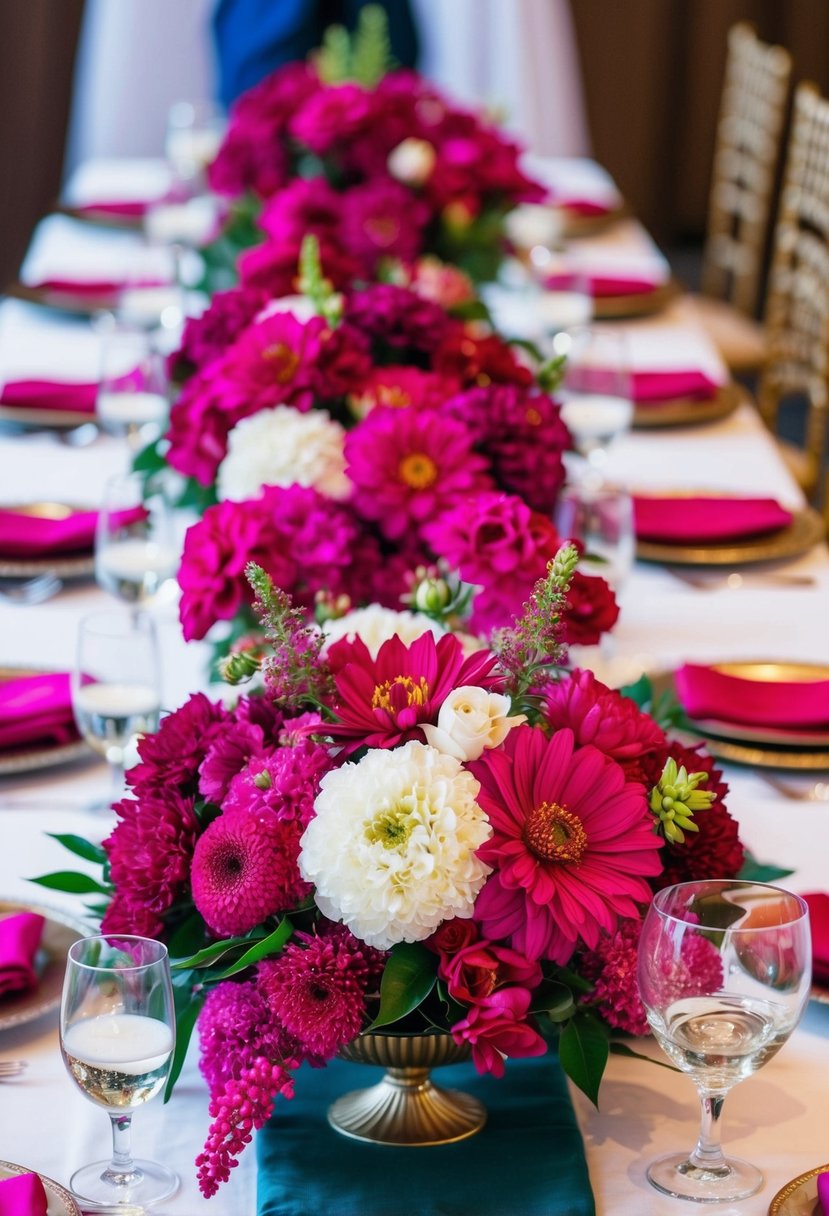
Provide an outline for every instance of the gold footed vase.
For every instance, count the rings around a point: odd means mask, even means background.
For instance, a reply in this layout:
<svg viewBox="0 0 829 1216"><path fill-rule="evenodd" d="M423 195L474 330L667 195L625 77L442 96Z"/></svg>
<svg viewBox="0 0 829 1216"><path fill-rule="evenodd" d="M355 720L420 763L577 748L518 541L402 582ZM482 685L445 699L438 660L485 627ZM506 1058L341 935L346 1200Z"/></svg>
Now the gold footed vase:
<svg viewBox="0 0 829 1216"><path fill-rule="evenodd" d="M458 1045L447 1033L405 1035L367 1032L339 1051L340 1057L350 1061L385 1067L388 1071L379 1083L369 1088L345 1094L328 1108L328 1122L341 1134L360 1140L398 1146L432 1146L456 1142L474 1135L486 1123L486 1109L478 1100L459 1091L443 1089L433 1083L429 1075L431 1067L462 1062L470 1057L469 1045Z"/></svg>

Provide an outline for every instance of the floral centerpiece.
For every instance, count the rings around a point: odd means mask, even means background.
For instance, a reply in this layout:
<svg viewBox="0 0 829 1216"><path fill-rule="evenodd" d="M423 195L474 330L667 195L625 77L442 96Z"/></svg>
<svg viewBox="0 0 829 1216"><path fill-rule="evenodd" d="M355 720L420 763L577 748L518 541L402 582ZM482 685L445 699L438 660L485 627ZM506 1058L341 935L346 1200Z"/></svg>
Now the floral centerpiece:
<svg viewBox="0 0 829 1216"><path fill-rule="evenodd" d="M173 409L162 456L149 452L139 463L149 470L159 458L188 479L188 502L201 506L204 518L187 532L180 574L182 623L186 639L202 638L218 620L233 621L232 636L246 635L254 625L244 567L255 560L306 610L324 593L329 611L376 602L396 609L411 590L412 571L438 563L480 589L469 628L481 634L511 622L560 544L551 513L564 477L562 454L570 442L557 402L542 386L553 385L556 367L543 365L534 373L498 335L469 325L413 285L374 284L342 296L324 276L315 237L303 243L302 295L273 301L261 292L238 288L216 296L204 317L188 322L175 364L189 376ZM617 621L616 601L603 579L578 572L570 582L566 637L569 642L594 642Z"/></svg>
<svg viewBox="0 0 829 1216"><path fill-rule="evenodd" d="M584 671L563 671L562 614L578 554L568 545L555 556L516 624L495 634L490 648L469 651L452 632L434 633L430 619L374 609L334 639L321 634L257 566L248 569L270 644L269 657L231 656L224 667L233 681L262 668L265 693L241 698L232 710L197 693L139 744L140 763L127 774L129 793L115 808L119 822L101 850L66 839L82 855L104 861L104 882L85 881L71 889L102 892L103 930L165 939L176 962L179 1023L174 1079L197 1017L212 1123L197 1168L202 1192L213 1194L256 1129L269 1118L276 1096L291 1097L301 1063L319 1067L365 1032L382 1026L405 1033L442 1033L468 1048L479 1071L501 1075L509 1058L541 1055L556 1038L562 1066L595 1101L612 1027L638 1036L648 1029L634 979L641 916L655 888L688 877L735 875L745 858L735 823L724 806L725 784L710 758L672 738L652 716ZM40 880L59 886L62 874Z"/></svg>
<svg viewBox="0 0 829 1216"><path fill-rule="evenodd" d="M328 273L338 287L387 275L401 265L411 267L425 254L459 265L476 278L492 278L501 259L504 216L515 204L540 200L546 191L523 174L518 165L519 150L495 125L453 104L414 71L392 70L384 11L370 6L363 9L353 40L340 26L328 30L322 48L307 62L283 66L240 97L231 109L227 134L208 175L215 192L238 201L229 232L208 257L239 275L243 284L265 286L275 294L290 294L301 241L308 231L318 235ZM235 259L239 244L263 238L264 242ZM259 233L249 226L255 215Z"/></svg>

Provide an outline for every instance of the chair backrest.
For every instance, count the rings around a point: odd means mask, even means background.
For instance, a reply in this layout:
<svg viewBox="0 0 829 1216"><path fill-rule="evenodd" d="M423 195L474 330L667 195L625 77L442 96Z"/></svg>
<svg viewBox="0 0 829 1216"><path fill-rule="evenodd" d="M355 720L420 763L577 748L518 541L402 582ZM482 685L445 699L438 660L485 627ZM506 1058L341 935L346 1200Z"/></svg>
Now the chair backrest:
<svg viewBox="0 0 829 1216"><path fill-rule="evenodd" d="M806 399L805 454L812 467L807 490L816 488L825 451L829 416L829 101L821 97L815 85L803 84L796 89L789 146L776 225L765 314L767 354L756 396L762 417L773 430L777 428L779 408L782 398L801 393Z"/></svg>
<svg viewBox="0 0 829 1216"><path fill-rule="evenodd" d="M703 293L726 301L748 316L756 315L763 264L791 74L791 57L782 47L761 43L750 24L738 23L729 31L727 63L718 124L701 283Z"/></svg>

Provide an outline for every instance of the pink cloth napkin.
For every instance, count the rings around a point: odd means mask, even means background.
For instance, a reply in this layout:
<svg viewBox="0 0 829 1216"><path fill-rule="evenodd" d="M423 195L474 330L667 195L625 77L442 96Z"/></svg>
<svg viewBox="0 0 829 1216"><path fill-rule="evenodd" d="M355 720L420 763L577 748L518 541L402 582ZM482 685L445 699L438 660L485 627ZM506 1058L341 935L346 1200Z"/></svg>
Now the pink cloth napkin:
<svg viewBox="0 0 829 1216"><path fill-rule="evenodd" d="M829 1216L829 1173L825 1172L817 1176L817 1192L819 1207L819 1212L824 1216Z"/></svg>
<svg viewBox="0 0 829 1216"><path fill-rule="evenodd" d="M74 208L78 213L94 215L99 214L128 218L142 218L154 200L145 200L126 199L122 200L105 200L88 202Z"/></svg>
<svg viewBox="0 0 829 1216"><path fill-rule="evenodd" d="M115 300L119 294L128 284L125 279L83 279L47 278L34 283L26 284L30 288L57 295L74 297L80 300ZM138 288L164 286L166 281L159 278L149 278L130 281L129 286Z"/></svg>
<svg viewBox="0 0 829 1216"><path fill-rule="evenodd" d="M8 406L89 413L94 414L98 386L94 383L80 383L33 379L7 382L0 390L0 404Z"/></svg>
<svg viewBox="0 0 829 1216"><path fill-rule="evenodd" d="M77 551L90 550L93 546L98 515L96 511L77 512L60 519L40 517L10 510L0 509L0 557L31 557Z"/></svg>
<svg viewBox="0 0 829 1216"><path fill-rule="evenodd" d="M20 677L0 684L0 749L10 749L24 745L39 743L67 743L76 739L78 735L72 710L69 673L49 673Z"/></svg>
<svg viewBox="0 0 829 1216"><path fill-rule="evenodd" d="M813 977L820 984L829 985L829 894L819 892L802 894L809 908L813 957Z"/></svg>
<svg viewBox="0 0 829 1216"><path fill-rule="evenodd" d="M586 271L585 276L589 284L591 293L595 298L645 294L655 291L663 284L648 278L633 276L623 276L617 277ZM553 290L562 285L562 277L554 274L547 277L544 281L547 289Z"/></svg>
<svg viewBox="0 0 829 1216"><path fill-rule="evenodd" d="M0 998L6 994L28 990L36 986L37 978L34 968L34 961L40 943L44 922L44 917L30 912L21 912L0 920Z"/></svg>
<svg viewBox="0 0 829 1216"><path fill-rule="evenodd" d="M636 536L642 540L669 543L688 544L742 539L779 530L791 523L792 514L773 499L702 497L634 496L634 517Z"/></svg>
<svg viewBox="0 0 829 1216"><path fill-rule="evenodd" d="M685 664L675 672L675 686L680 703L691 718L713 718L737 724L784 729L829 728L829 680L817 680L813 682L772 682L750 679L725 673L703 665Z"/></svg>
<svg viewBox="0 0 829 1216"><path fill-rule="evenodd" d="M721 386L699 369L679 369L668 371L633 371L632 376L632 396L635 403L656 406L670 400L678 398L690 398L696 400L709 400L716 395Z"/></svg>
<svg viewBox="0 0 829 1216"><path fill-rule="evenodd" d="M47 1197L40 1179L36 1173L25 1173L0 1181L0 1216L47 1216Z"/></svg>

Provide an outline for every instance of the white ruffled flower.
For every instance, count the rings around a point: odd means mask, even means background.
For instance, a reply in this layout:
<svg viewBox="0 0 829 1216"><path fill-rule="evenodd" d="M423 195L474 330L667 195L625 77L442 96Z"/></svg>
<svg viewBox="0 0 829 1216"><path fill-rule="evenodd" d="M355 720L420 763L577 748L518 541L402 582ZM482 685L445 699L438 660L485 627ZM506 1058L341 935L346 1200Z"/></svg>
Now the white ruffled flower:
<svg viewBox="0 0 829 1216"><path fill-rule="evenodd" d="M499 746L513 727L527 721L525 714L509 716L511 704L508 697L474 686L459 686L445 699L439 711L437 726L426 724L421 727L429 745L461 761L477 760L485 749Z"/></svg>
<svg viewBox="0 0 829 1216"><path fill-rule="evenodd" d="M476 801L480 784L457 760L413 740L397 749L370 749L358 763L348 763L324 775L315 803L316 813L301 839L299 865L303 878L316 886L316 904L327 918L345 923L359 939L382 950L400 941L419 941L432 934L445 919L472 916L475 899L491 870L474 855L492 834L488 819Z"/></svg>
<svg viewBox="0 0 829 1216"><path fill-rule="evenodd" d="M341 638L359 636L367 647L372 657L375 658L382 644L397 634L407 647L425 633L430 632L438 638L446 631L439 623L423 615L406 611L397 611L374 604L354 610L338 618L325 621L322 628L326 638L326 648Z"/></svg>
<svg viewBox="0 0 829 1216"><path fill-rule="evenodd" d="M387 167L390 175L406 185L420 186L427 181L435 165L436 155L434 146L427 141L413 137L407 137L390 152L387 161Z"/></svg>
<svg viewBox="0 0 829 1216"><path fill-rule="evenodd" d="M298 293L274 299L268 302L256 316L255 321L260 322L276 314L288 312L292 313L297 320L306 323L318 315L314 303L307 297Z"/></svg>
<svg viewBox="0 0 829 1216"><path fill-rule="evenodd" d="M239 501L256 497L264 486L287 486L294 484L313 488L329 498L342 501L350 495L351 485L345 471L344 443L345 431L323 409L303 413L290 406L280 405L244 418L231 430L228 441L228 452L218 471L218 498Z"/></svg>

